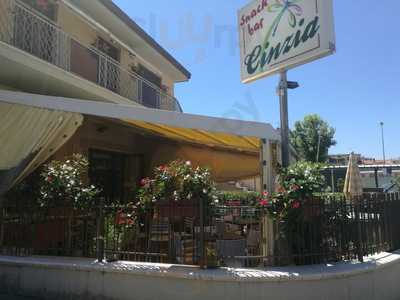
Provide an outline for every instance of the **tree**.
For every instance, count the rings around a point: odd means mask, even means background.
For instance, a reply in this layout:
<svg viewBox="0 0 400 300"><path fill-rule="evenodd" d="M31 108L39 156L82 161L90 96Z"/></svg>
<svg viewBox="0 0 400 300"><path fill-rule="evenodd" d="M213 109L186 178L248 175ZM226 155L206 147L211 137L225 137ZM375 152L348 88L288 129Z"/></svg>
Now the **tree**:
<svg viewBox="0 0 400 300"><path fill-rule="evenodd" d="M301 158L310 162L326 162L328 155L328 151L330 147L336 145L336 141L334 140L335 130L334 128L330 127L328 123L315 114L304 116L304 121L298 121L295 123L294 130L290 134L291 143Z"/></svg>

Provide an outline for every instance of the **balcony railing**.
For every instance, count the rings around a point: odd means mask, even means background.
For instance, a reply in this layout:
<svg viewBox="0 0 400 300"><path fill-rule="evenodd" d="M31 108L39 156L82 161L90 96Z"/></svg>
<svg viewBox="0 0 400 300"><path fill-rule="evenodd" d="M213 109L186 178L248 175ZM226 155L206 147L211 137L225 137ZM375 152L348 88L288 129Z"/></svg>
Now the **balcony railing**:
<svg viewBox="0 0 400 300"><path fill-rule="evenodd" d="M173 111L182 111L179 102L174 98L155 85L138 75L122 67L118 62L92 46L85 45L76 39L71 37L57 26L35 11L17 0L0 0L0 40L17 48L29 53L58 67L79 76L126 98L148 107Z"/></svg>

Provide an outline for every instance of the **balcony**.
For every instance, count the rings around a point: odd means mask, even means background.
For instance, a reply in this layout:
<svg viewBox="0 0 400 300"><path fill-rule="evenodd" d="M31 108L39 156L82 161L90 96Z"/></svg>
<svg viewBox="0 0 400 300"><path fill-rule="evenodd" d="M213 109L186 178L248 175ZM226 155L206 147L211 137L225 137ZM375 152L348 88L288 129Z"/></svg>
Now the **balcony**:
<svg viewBox="0 0 400 300"><path fill-rule="evenodd" d="M152 108L181 112L182 110L178 101L158 87L140 76L122 67L119 62L113 59L94 47L85 45L76 39L70 36L46 18L17 0L0 0L0 41L5 43L50 64L101 87L139 104Z"/></svg>

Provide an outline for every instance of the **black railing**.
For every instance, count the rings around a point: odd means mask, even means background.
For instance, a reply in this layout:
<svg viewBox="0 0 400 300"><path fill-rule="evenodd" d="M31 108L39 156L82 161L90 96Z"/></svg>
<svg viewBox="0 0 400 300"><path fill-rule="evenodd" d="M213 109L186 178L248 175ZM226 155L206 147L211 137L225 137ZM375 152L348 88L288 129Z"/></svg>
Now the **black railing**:
<svg viewBox="0 0 400 300"><path fill-rule="evenodd" d="M400 248L400 197L398 193L382 194L366 194L350 201L341 196L320 196L304 202L295 219L274 222L274 237L268 241L273 241L274 255L263 253L266 240L265 227L267 215L265 209L246 206L231 206L203 207L203 213L199 201L168 201L156 204L153 210L135 216L131 206L127 205L97 207L91 210L75 209L58 205L51 208L42 208L17 201L6 202L2 211L0 231L0 254L9 255L45 255L91 257L105 256L108 260L123 260L186 264L232 266L245 267L255 267L275 265L301 265L326 263L358 259L384 251L393 251Z"/></svg>
<svg viewBox="0 0 400 300"><path fill-rule="evenodd" d="M219 258L223 261L229 259L231 264L244 266L299 265L304 265L326 263L357 259L362 261L365 256L369 256L384 251L390 252L400 248L400 197L398 193L385 194L381 193L377 194L367 194L348 200L343 196L336 195L316 197L303 203L295 219L276 221L274 228L274 255L239 255Z"/></svg>

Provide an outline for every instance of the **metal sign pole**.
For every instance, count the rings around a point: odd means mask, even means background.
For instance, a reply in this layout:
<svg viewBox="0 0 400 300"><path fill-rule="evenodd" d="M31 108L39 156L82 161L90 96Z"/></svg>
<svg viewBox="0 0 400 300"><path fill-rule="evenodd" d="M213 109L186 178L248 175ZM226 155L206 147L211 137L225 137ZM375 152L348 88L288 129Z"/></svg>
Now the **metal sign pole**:
<svg viewBox="0 0 400 300"><path fill-rule="evenodd" d="M288 89L287 74L287 70L280 72L280 81L278 89L278 93L280 98L280 120L281 125L280 127L281 139L282 167L289 167L289 134L288 111Z"/></svg>

